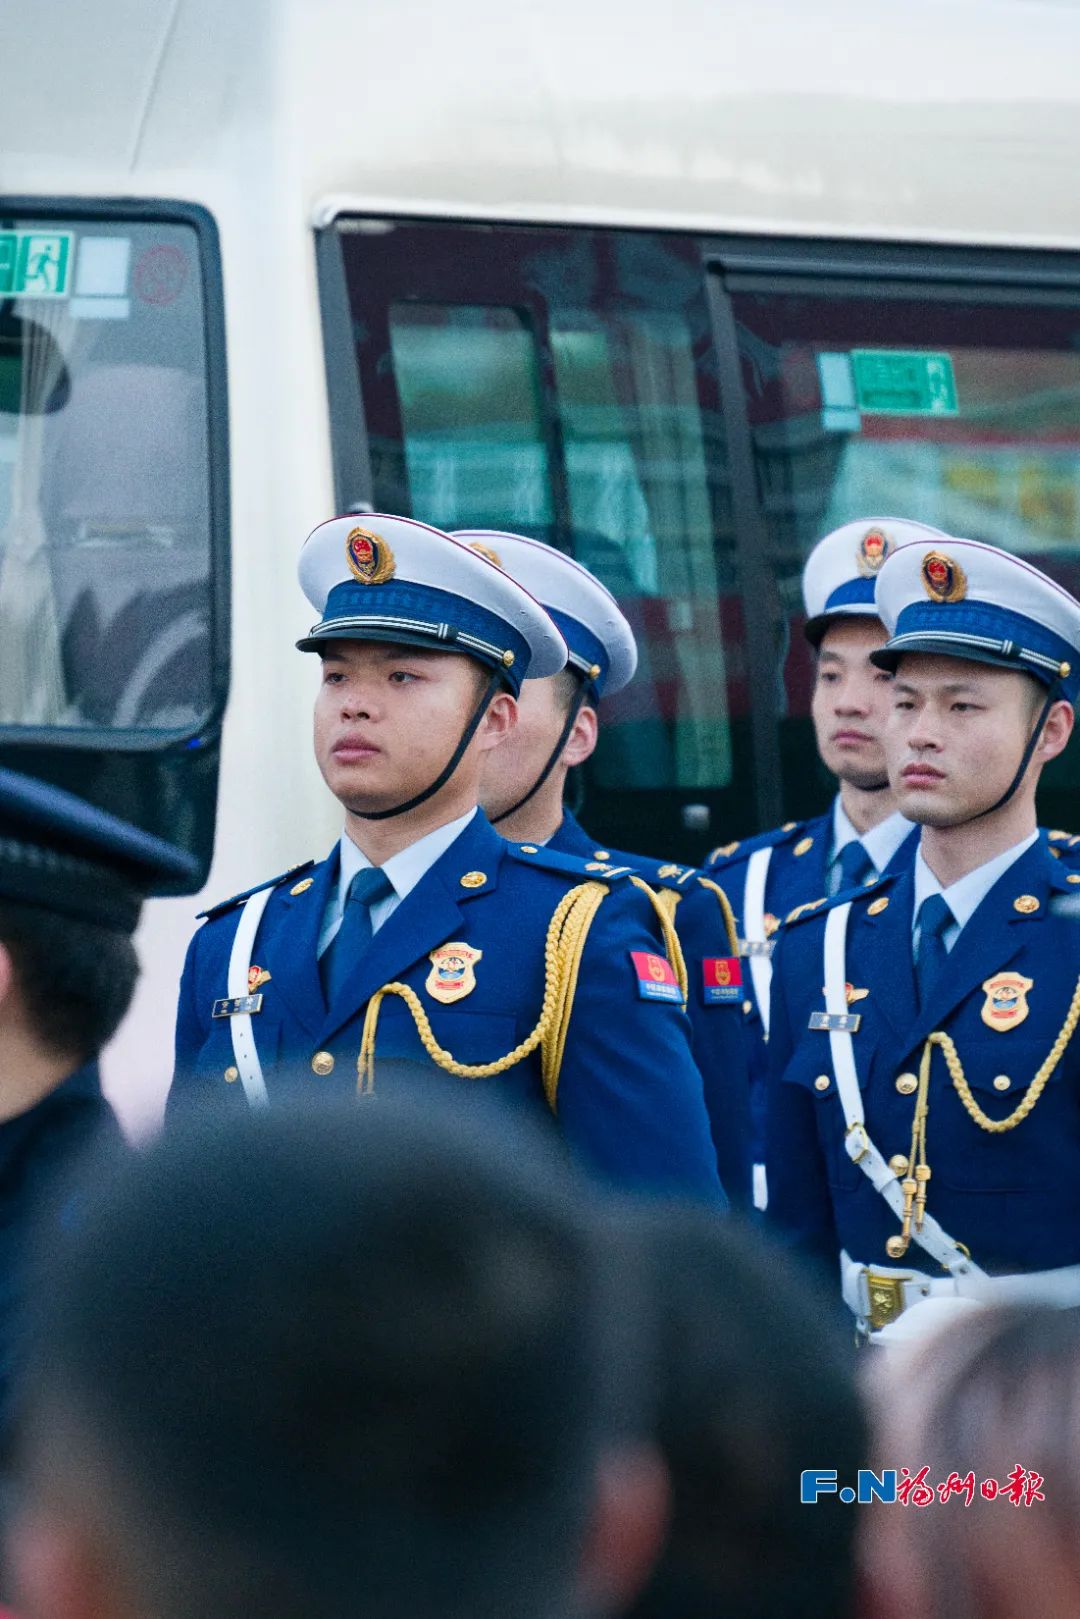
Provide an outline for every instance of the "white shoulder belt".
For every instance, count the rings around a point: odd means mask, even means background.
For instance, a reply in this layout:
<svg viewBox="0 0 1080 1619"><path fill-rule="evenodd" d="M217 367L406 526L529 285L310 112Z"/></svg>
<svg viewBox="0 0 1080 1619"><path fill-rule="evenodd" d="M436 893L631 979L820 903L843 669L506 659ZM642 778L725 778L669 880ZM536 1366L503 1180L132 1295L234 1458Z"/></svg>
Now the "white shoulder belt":
<svg viewBox="0 0 1080 1619"><path fill-rule="evenodd" d="M771 946L765 928L765 898L767 878L772 852L772 845L754 852L749 858L744 886L743 921L745 940ZM770 1003L772 968L769 950L762 953L748 952L750 973L756 1001L766 1039L770 1029Z"/></svg>
<svg viewBox="0 0 1080 1619"><path fill-rule="evenodd" d="M846 994L846 934L851 901L833 908L827 915L824 939L824 966L826 1009L830 1019L829 1040L836 1085L846 1124L845 1149L851 1161L856 1163L901 1222L904 1203L900 1182L866 1132L861 1090L858 1082L852 1034L847 1027L848 1009ZM911 1232L914 1240L952 1275L980 1276L984 1274L930 1214L925 1214L920 1230Z"/></svg>
<svg viewBox="0 0 1080 1619"><path fill-rule="evenodd" d="M259 891L247 899L242 910L228 965L227 990L230 998L243 998L248 996L248 978L255 939L261 919L273 890L272 885ZM235 1059L247 1101L253 1106L263 1106L268 1104L267 1091L255 1042L251 1014L240 1013L230 1016L229 1023Z"/></svg>

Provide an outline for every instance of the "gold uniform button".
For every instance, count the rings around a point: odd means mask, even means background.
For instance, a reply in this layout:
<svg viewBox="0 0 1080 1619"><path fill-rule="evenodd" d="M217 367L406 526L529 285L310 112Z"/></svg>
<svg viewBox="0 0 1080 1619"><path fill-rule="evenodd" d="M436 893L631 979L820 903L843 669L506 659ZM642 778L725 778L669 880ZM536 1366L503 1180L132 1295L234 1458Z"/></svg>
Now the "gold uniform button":
<svg viewBox="0 0 1080 1619"><path fill-rule="evenodd" d="M227 1083L233 1083L239 1079L239 1071L237 1067L231 1065L224 1070L224 1077Z"/></svg>
<svg viewBox="0 0 1080 1619"><path fill-rule="evenodd" d="M830 1078L826 1075L818 1075L814 1081L814 1087L818 1092L823 1092L829 1089L830 1085Z"/></svg>
<svg viewBox="0 0 1080 1619"><path fill-rule="evenodd" d="M591 872L602 872L606 870L604 863L599 861L586 862L585 870Z"/></svg>
<svg viewBox="0 0 1080 1619"><path fill-rule="evenodd" d="M1011 1080L1009 1076L1003 1075L998 1075L992 1080L993 1087L1001 1093L1009 1089L1011 1085Z"/></svg>
<svg viewBox="0 0 1080 1619"><path fill-rule="evenodd" d="M537 846L526 844L522 844L520 847L520 852L527 854L534 854L538 852Z"/></svg>
<svg viewBox="0 0 1080 1619"><path fill-rule="evenodd" d="M594 859L601 862L608 862L611 858L610 851L599 849L594 852Z"/></svg>
<svg viewBox="0 0 1080 1619"><path fill-rule="evenodd" d="M1069 874L1066 879L1067 883L1075 885L1076 884L1080 884L1080 874Z"/></svg>
<svg viewBox="0 0 1080 1619"><path fill-rule="evenodd" d="M297 896L305 892L313 886L314 879L310 878L305 878L294 885L290 890L291 896Z"/></svg>
<svg viewBox="0 0 1080 1619"><path fill-rule="evenodd" d="M327 1051L323 1050L315 1053L311 1060L312 1071L317 1075L324 1076L332 1072L335 1062L333 1055Z"/></svg>
<svg viewBox="0 0 1080 1619"><path fill-rule="evenodd" d="M881 914L889 906L889 898L886 896L881 896L868 905L867 910L867 915L874 916Z"/></svg>
<svg viewBox="0 0 1080 1619"><path fill-rule="evenodd" d="M905 1174L908 1168L908 1158L902 1154L895 1154L888 1161L889 1168L893 1171L894 1175L899 1176Z"/></svg>
<svg viewBox="0 0 1080 1619"><path fill-rule="evenodd" d="M752 1002L749 999L745 999L742 1004L743 1014L748 1015L752 1012L753 1008Z"/></svg>
<svg viewBox="0 0 1080 1619"><path fill-rule="evenodd" d="M488 880L485 873L478 871L469 871L460 878L460 886L469 889L474 889L484 885Z"/></svg>
<svg viewBox="0 0 1080 1619"><path fill-rule="evenodd" d="M912 1095L918 1088L918 1078L914 1073L906 1072L898 1076L896 1082L896 1090L903 1095Z"/></svg>
<svg viewBox="0 0 1080 1619"><path fill-rule="evenodd" d="M1014 899L1014 908L1018 913L1026 915L1032 914L1039 909L1039 901L1034 895L1024 894Z"/></svg>
<svg viewBox="0 0 1080 1619"><path fill-rule="evenodd" d="M813 839L809 837L805 837L794 846L793 853L795 857L800 857L810 850L813 843Z"/></svg>
<svg viewBox="0 0 1080 1619"><path fill-rule="evenodd" d="M788 833L794 830L798 822L790 821L783 824L781 828L781 832Z"/></svg>

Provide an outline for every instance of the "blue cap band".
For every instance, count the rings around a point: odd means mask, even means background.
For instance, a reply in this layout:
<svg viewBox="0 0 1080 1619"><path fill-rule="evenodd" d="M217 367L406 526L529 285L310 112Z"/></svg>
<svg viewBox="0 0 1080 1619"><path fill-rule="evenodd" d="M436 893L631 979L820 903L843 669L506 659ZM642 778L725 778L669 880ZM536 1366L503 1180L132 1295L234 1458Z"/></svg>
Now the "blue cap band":
<svg viewBox="0 0 1080 1619"><path fill-rule="evenodd" d="M1032 674L1049 686L1060 679L1063 695L1075 700L1080 684L1080 659L1068 642L1043 625L1023 615L991 603L969 600L956 603L915 602L901 609L894 632L882 650L893 661L906 651L934 652L998 664ZM1063 666L1070 668L1067 675L1060 674Z"/></svg>
<svg viewBox="0 0 1080 1619"><path fill-rule="evenodd" d="M603 644L588 627L570 615L557 609L547 607L547 611L566 641L569 653L568 663L586 678L587 683L599 699L610 667L610 659ZM591 670L598 667L599 673L593 677Z"/></svg>
<svg viewBox="0 0 1080 1619"><path fill-rule="evenodd" d="M872 612L874 608L875 582L873 578L858 577L846 581L831 592L827 598L823 612L827 614L840 608L856 605L865 605Z"/></svg>
<svg viewBox="0 0 1080 1619"><path fill-rule="evenodd" d="M375 586L349 580L335 585L329 593L323 618L297 646L304 651L319 651L328 640L343 639L397 642L467 655L501 674L508 688L516 695L527 672L531 651L525 637L498 615L468 599L435 587L397 579Z"/></svg>

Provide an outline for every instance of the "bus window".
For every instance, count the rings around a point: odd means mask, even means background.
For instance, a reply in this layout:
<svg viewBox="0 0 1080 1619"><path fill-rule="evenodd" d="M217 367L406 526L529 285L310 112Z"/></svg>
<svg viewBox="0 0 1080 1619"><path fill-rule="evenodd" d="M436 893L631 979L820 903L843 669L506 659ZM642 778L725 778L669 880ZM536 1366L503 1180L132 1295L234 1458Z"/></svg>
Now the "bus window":
<svg viewBox="0 0 1080 1619"><path fill-rule="evenodd" d="M194 735L206 721L217 700L211 644L213 598L206 322L197 232L184 224L82 216L67 219L3 218L0 228L0 726L22 730Z"/></svg>
<svg viewBox="0 0 1080 1619"><path fill-rule="evenodd" d="M853 286L850 291L735 292L732 296L761 507L790 632L784 748L785 809L793 815L809 808L814 772L807 769L808 728L795 722L807 713L812 670L801 635L800 571L806 554L820 535L860 515L902 515L1022 553L1074 592L1080 592L1080 299L1039 292L1028 297L949 295L931 288L870 295ZM1051 794L1080 776L1065 756L1047 776Z"/></svg>
<svg viewBox="0 0 1080 1619"><path fill-rule="evenodd" d="M688 240L626 232L345 220L334 226L344 272L373 477L370 498L376 509L403 510L447 528L490 525L525 532L560 546L593 570L619 598L638 635L641 665L631 688L605 701L600 746L589 768L587 816L606 841L662 849L686 799L705 801L716 824L749 823L752 797L742 612L735 584L734 540L703 271L698 249Z"/></svg>

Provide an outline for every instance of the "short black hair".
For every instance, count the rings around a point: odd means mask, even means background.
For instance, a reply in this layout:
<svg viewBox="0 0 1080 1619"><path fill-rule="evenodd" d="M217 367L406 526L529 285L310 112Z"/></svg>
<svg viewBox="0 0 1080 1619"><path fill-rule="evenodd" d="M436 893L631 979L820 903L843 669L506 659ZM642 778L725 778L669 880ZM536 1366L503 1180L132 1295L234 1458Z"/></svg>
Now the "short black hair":
<svg viewBox="0 0 1080 1619"><path fill-rule="evenodd" d="M671 1478L672 1508L668 1539L654 1575L627 1619L770 1619L781 1613L803 1619L842 1619L852 1610L855 1512L830 1496L813 1512L800 1502L800 1473L808 1468L836 1468L840 1483L856 1482L857 1469L865 1464L868 1439L854 1383L853 1354L835 1319L785 1257L751 1230L697 1210L670 1209L622 1216L624 1240L633 1241L649 1268L658 1315L655 1435Z"/></svg>
<svg viewBox="0 0 1080 1619"><path fill-rule="evenodd" d="M165 1619L243 1619L262 1610L290 1619L545 1617L570 1608L593 1479L603 1365L593 1232L569 1169L537 1138L497 1126L458 1097L445 1108L426 1092L423 1107L383 1097L309 1116L287 1109L187 1122L132 1159L88 1176L80 1225L62 1254L42 1257L20 1443L27 1483L61 1479L75 1500L96 1500L141 1606Z"/></svg>
<svg viewBox="0 0 1080 1619"><path fill-rule="evenodd" d="M116 1031L130 1005L139 973L138 959L130 936L112 928L58 913L33 904L0 898L0 943L10 952L21 998L34 1035L46 1050L81 1064L97 1056Z"/></svg>

